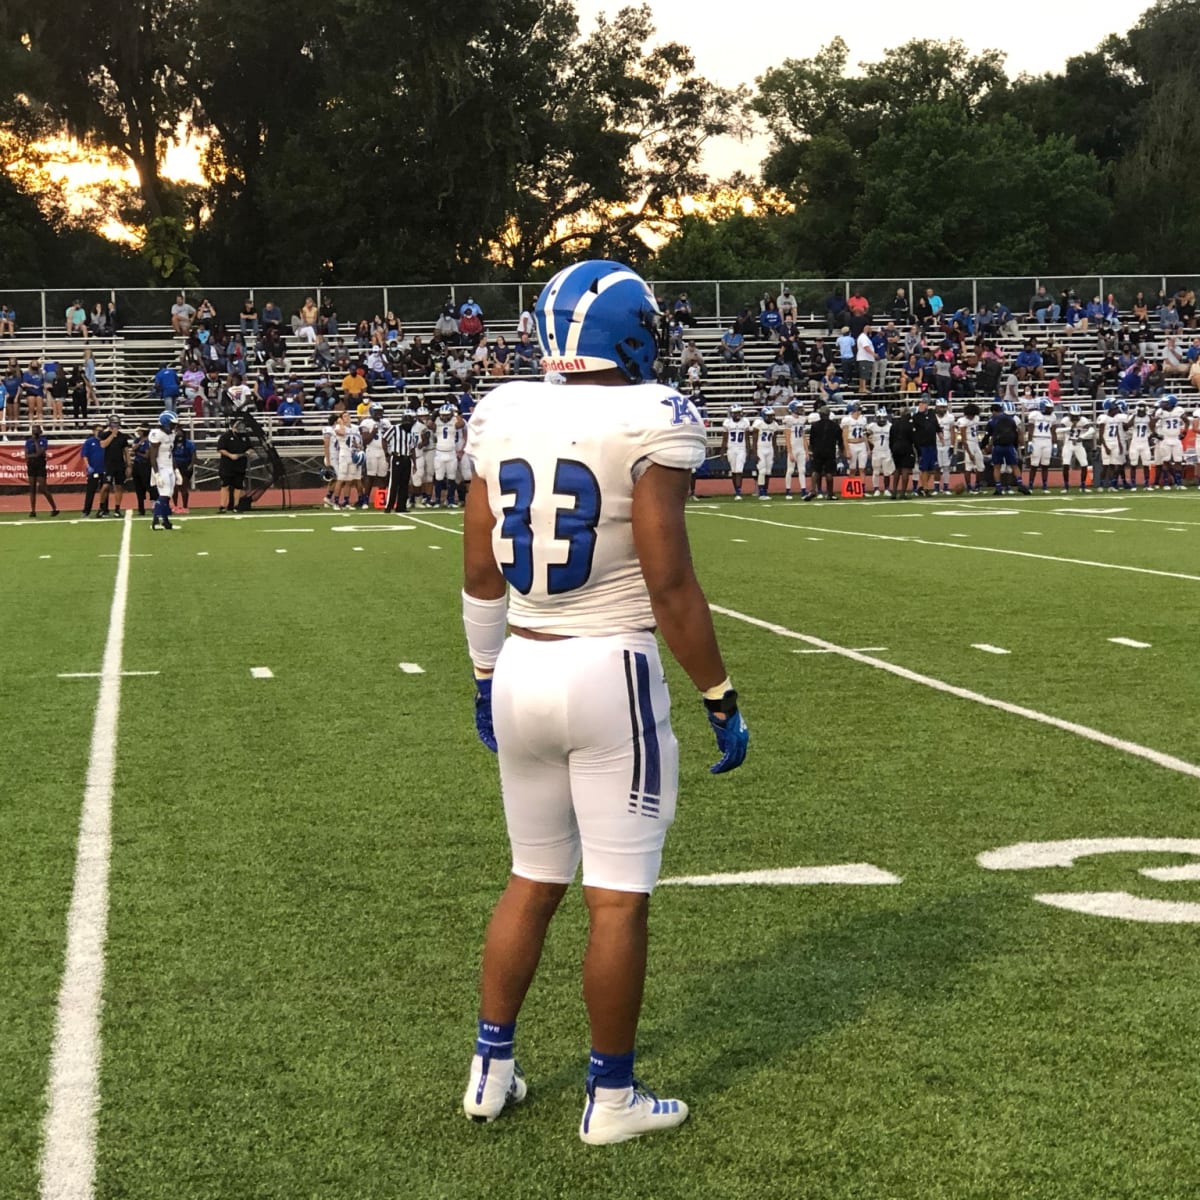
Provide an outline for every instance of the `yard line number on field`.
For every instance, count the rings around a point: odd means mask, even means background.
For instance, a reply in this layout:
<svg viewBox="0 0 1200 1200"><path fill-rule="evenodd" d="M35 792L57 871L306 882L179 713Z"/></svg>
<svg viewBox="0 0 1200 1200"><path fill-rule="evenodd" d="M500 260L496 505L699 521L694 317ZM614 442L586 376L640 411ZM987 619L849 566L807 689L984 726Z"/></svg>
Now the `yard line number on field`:
<svg viewBox="0 0 1200 1200"><path fill-rule="evenodd" d="M40 1193L44 1200L90 1200L94 1186L100 1050L100 1023L108 908L108 884L111 849L111 812L121 688L123 646L131 553L132 516L125 514L93 728L79 832L72 897L68 915L65 959L56 1012L40 1168Z"/></svg>

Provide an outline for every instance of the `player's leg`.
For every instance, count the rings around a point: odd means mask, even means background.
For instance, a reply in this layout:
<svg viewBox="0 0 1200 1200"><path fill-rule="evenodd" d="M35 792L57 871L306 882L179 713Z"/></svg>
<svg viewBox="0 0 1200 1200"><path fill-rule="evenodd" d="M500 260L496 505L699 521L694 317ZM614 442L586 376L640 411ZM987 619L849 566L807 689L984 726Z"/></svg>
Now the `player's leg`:
<svg viewBox="0 0 1200 1200"><path fill-rule="evenodd" d="M678 776L678 746L669 723L670 704L653 635L634 635L620 638L577 639L595 644L575 647L571 703L571 789L582 849L584 894L589 913L589 937L584 963L584 991L592 1042L581 1136L590 1145L614 1142L680 1124L687 1116L687 1106L678 1101L655 1101L634 1087L634 1051L645 980L649 897L657 881L666 833L674 818Z"/></svg>
<svg viewBox="0 0 1200 1200"><path fill-rule="evenodd" d="M572 804L566 712L572 642L537 642L513 635L504 645L493 678L493 714L506 823L512 850L512 874L488 925L482 961L478 1036L463 1104L466 1114L478 1120L494 1120L507 1102L523 1100L526 1088L513 1059L516 1019L538 965L548 924L577 869L580 857L579 832Z"/></svg>
<svg viewBox="0 0 1200 1200"><path fill-rule="evenodd" d="M764 453L760 451L757 462L758 495L760 499L769 499L769 486L773 465L773 454Z"/></svg>

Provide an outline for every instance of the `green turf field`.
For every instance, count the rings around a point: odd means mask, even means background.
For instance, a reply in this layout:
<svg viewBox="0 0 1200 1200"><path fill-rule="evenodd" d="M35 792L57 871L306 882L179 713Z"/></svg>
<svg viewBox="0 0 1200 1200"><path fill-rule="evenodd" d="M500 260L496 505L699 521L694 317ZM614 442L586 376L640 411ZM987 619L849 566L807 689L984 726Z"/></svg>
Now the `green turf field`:
<svg viewBox="0 0 1200 1200"><path fill-rule="evenodd" d="M690 518L695 559L754 738L745 768L716 779L708 724L680 672L668 665L683 759L679 813L664 859L664 877L868 863L901 881L884 884L665 886L658 891L638 1071L650 1086L690 1101L693 1117L677 1134L596 1150L577 1140L587 1039L578 975L585 923L577 894L562 909L517 1035L530 1098L488 1128L466 1122L459 1107L474 1031L475 984L482 930L508 869L494 761L475 740L458 602L461 515L447 512L404 518L319 512L183 519L170 536L133 524L123 665L120 685L95 1194L105 1200L361 1200L396 1197L788 1197L847 1200L1193 1198L1200 1189L1195 1066L1200 1056L1200 880L1147 877L1141 871L1198 862L1184 850L1088 855L1072 866L985 870L977 855L1017 843L1118 838L1200 840L1197 644L1200 624L1200 496L1180 493L1025 501L697 503ZM121 524L0 522L0 600L8 634L0 691L0 1198L35 1197L50 1052L98 679L105 648ZM1129 893L1111 918L1034 900L1059 893Z"/></svg>

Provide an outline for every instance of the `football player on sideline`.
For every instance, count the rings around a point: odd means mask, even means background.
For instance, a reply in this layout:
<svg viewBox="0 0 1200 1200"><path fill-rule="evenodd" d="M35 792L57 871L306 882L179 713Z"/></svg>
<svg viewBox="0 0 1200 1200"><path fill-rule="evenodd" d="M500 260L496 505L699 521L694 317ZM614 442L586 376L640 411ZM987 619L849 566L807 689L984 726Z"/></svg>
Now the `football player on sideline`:
<svg viewBox="0 0 1200 1200"><path fill-rule="evenodd" d="M758 496L759 500L770 500L769 486L774 464L775 444L780 428L775 419L774 409L765 405L751 425L756 434L756 441Z"/></svg>
<svg viewBox="0 0 1200 1200"><path fill-rule="evenodd" d="M174 447L177 416L173 411L165 410L159 414L157 426L149 432L151 467L151 482L157 489L157 495L153 503L152 529L162 528L169 531L174 528L170 520L171 500L175 490L176 477L174 454Z"/></svg>
<svg viewBox="0 0 1200 1200"><path fill-rule="evenodd" d="M676 804L678 753L654 628L698 689L721 756L712 772L731 771L746 757L749 735L718 647L708 604L692 569L685 519L691 472L706 456L705 430L692 403L673 389L652 383L659 311L651 290L628 266L589 260L561 270L543 289L534 308L546 368L566 382L513 380L490 391L472 417L470 441L477 471L465 513L463 617L476 683L476 724L482 742L499 755L501 789L512 853L512 873L490 921L484 945L478 1035L462 1106L470 1118L490 1122L528 1090L513 1057L515 1022L539 961L547 927L581 862L590 929L582 979L592 1042L579 1135L586 1144L610 1144L682 1123L689 1111L681 1100L655 1098L634 1079L634 1049L646 967L648 908Z"/></svg>
<svg viewBox="0 0 1200 1200"><path fill-rule="evenodd" d="M1089 465L1088 440L1094 437L1094 428L1083 414L1081 406L1074 402L1069 409L1067 419L1058 427L1062 435L1061 458L1064 493L1070 493L1070 475L1072 467L1078 466L1080 473L1079 491L1087 494L1087 478Z"/></svg>
<svg viewBox="0 0 1200 1200"><path fill-rule="evenodd" d="M1183 489L1184 452L1182 440L1186 426L1186 419L1175 394L1167 394L1162 401L1162 407L1155 426L1158 437L1162 439L1162 467L1159 483L1169 491L1172 487Z"/></svg>
<svg viewBox="0 0 1200 1200"><path fill-rule="evenodd" d="M808 494L807 481L808 471L805 438L808 421L802 402L798 399L792 399L787 406L787 414L784 419L786 443L786 463L784 479L784 498L792 500L791 480L794 473L798 478L801 498L805 498Z"/></svg>
<svg viewBox="0 0 1200 1200"><path fill-rule="evenodd" d="M722 453L727 457L735 500L742 500L742 488L747 452L747 443L751 427L750 420L744 416L742 405L732 404L722 425L723 434Z"/></svg>

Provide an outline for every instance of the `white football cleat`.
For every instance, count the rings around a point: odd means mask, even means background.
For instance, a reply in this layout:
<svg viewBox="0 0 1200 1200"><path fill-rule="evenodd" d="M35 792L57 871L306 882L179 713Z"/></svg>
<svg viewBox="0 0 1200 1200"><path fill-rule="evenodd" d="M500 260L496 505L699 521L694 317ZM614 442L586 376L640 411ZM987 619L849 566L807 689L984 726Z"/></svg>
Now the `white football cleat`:
<svg viewBox="0 0 1200 1200"><path fill-rule="evenodd" d="M463 1098L463 1109L466 1116L477 1122L493 1122L508 1104L518 1104L526 1098L528 1088L523 1073L514 1059L484 1059L477 1054L473 1056L468 1085Z"/></svg>
<svg viewBox="0 0 1200 1200"><path fill-rule="evenodd" d="M618 1143L650 1133L676 1127L687 1119L689 1112L687 1103L676 1099L660 1099L636 1082L633 1087L622 1089L597 1088L589 1084L587 1101L578 1133L582 1141L590 1145L602 1145Z"/></svg>

